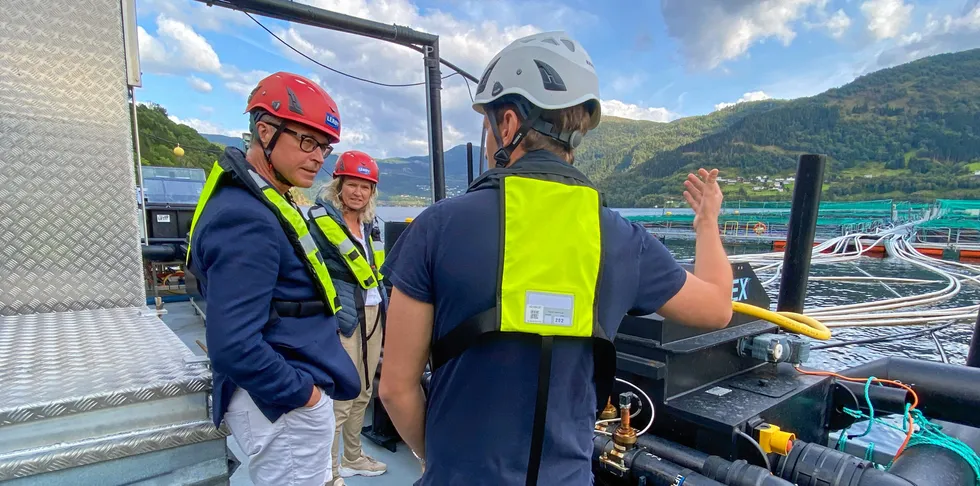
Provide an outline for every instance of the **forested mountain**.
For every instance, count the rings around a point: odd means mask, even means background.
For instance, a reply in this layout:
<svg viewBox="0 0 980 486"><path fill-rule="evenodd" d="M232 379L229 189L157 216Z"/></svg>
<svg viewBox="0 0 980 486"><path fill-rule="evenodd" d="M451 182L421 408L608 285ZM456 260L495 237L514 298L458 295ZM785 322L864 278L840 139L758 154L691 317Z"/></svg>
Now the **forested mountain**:
<svg viewBox="0 0 980 486"><path fill-rule="evenodd" d="M808 98L741 103L709 114L662 123L604 117L600 126L586 137L577 154L576 165L599 184L612 207L630 207L683 204L681 184L687 173L700 167L721 169L724 190L729 200L789 200L792 190L791 178L801 153L820 153L829 156L824 200L895 198L905 200L980 197L980 139L980 48L956 53L939 55L865 75L842 87ZM160 107L139 106L140 144L144 163L159 165L187 165L208 169L221 149L187 126L174 124ZM428 156L379 159L382 175L381 196L389 204L426 204L431 194ZM447 195L459 194L466 186L466 146L456 146L446 151ZM328 182L335 158L326 162L317 182ZM185 149L185 156L178 160L171 151L178 140Z"/></svg>
<svg viewBox="0 0 980 486"><path fill-rule="evenodd" d="M632 169L603 173L602 165L583 157L582 166L599 181L612 206L646 206L665 203L667 199L679 200L684 176L698 167L719 167L727 180L742 178L745 183L731 182L724 185L730 199L788 199L792 185L783 185L781 193L772 180L792 176L800 153L823 153L829 157L825 199L863 199L889 197L916 200L937 198L974 198L980 195L980 179L972 174L980 168L980 49L935 56L863 76L844 86L815 96L784 102L760 102L737 105L703 117L695 117L657 125L659 130L630 144L617 144L618 153L643 150L655 138L665 149L639 161L631 161ZM600 152L612 150L603 140L623 139L625 123L602 123L595 133ZM683 137L668 134L667 127L698 122L705 128L694 140L677 141Z"/></svg>

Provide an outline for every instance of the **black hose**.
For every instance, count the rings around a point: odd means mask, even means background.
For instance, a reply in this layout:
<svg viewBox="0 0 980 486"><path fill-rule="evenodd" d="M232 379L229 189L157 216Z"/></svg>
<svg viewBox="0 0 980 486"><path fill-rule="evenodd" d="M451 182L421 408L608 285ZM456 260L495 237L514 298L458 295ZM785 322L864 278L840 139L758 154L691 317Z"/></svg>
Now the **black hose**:
<svg viewBox="0 0 980 486"><path fill-rule="evenodd" d="M706 462L710 456L706 453L649 434L645 434L637 438L637 445L646 449L656 455L663 457L684 467L700 471L704 469Z"/></svg>
<svg viewBox="0 0 980 486"><path fill-rule="evenodd" d="M956 321L952 321L947 323L929 328L906 332L885 336L856 340L836 342L822 345L812 346L810 350L818 350L835 348L854 345L877 343L886 342L899 339L916 337L937 332L947 328L953 325Z"/></svg>
<svg viewBox="0 0 980 486"><path fill-rule="evenodd" d="M881 386L873 383L868 389L868 395L876 412L884 412L898 414L904 414L906 404L913 402L911 394L905 389L889 386ZM838 381L838 383L848 389L858 398L858 402L861 410L866 411L868 410L867 400L865 400L865 384L861 383L844 381Z"/></svg>
<svg viewBox="0 0 980 486"><path fill-rule="evenodd" d="M762 467L751 464L744 460L739 460L732 462L718 456L714 456L652 435L648 434L638 437L637 446L647 450L653 454L675 463L680 466L694 470L707 477L720 482L729 486L793 486L789 482L772 475L771 471Z"/></svg>
<svg viewBox="0 0 980 486"><path fill-rule="evenodd" d="M839 372L844 376L855 377L866 377L873 376L883 379L900 381L912 387L919 398L918 410L931 419L940 419L980 428L980 416L977 412L980 407L980 388L974 384L980 383L980 369L942 363L904 358L887 357Z"/></svg>
<svg viewBox="0 0 980 486"><path fill-rule="evenodd" d="M753 438L749 435L742 431L738 429L733 429L736 434L750 442L754 447L761 455L764 461L765 466L767 470L772 470L772 468L768 455L762 448L760 444Z"/></svg>
<svg viewBox="0 0 980 486"><path fill-rule="evenodd" d="M685 486L724 486L723 484L708 478L690 469L653 455L638 447L625 452L622 463L626 470L624 471L602 460L603 455L612 452L614 448L613 438L603 435L595 435L593 442L593 461L599 471L604 471L615 477L632 479L648 486L673 486L682 482Z"/></svg>
<svg viewBox="0 0 980 486"><path fill-rule="evenodd" d="M938 483L926 483L917 485L895 475L874 468L872 464L849 454L817 444L795 441L789 455L780 457L775 473L784 479L800 486L931 486Z"/></svg>
<svg viewBox="0 0 980 486"><path fill-rule="evenodd" d="M949 449L928 444L922 444L906 449L894 462L889 472L894 475L901 477L918 486L934 485L951 486L974 486L976 482L976 476L971 466L961 456Z"/></svg>

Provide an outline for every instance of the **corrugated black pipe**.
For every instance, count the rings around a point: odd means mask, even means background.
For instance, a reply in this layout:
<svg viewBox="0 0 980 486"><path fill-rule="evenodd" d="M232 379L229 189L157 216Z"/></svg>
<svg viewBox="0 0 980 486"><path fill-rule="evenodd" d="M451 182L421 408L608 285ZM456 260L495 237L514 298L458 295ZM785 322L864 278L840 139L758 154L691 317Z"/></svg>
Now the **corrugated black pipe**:
<svg viewBox="0 0 980 486"><path fill-rule="evenodd" d="M930 486L937 483L914 484L903 478L874 468L872 464L849 454L817 444L795 441L793 447L788 455L780 458L776 466L776 474L798 486Z"/></svg>
<svg viewBox="0 0 980 486"><path fill-rule="evenodd" d="M638 438L637 445L646 449L655 455L676 463L680 466L694 470L709 478L713 479L729 486L793 486L789 482L772 475L770 471L762 467L750 464L743 460L732 462L718 456L709 455L703 452L652 435L645 435Z"/></svg>
<svg viewBox="0 0 980 486"><path fill-rule="evenodd" d="M859 378L873 376L884 379L901 381L914 389L920 400L918 408L926 417L956 422L974 427L980 427L980 369L943 363L905 358L887 357L840 372L844 376Z"/></svg>

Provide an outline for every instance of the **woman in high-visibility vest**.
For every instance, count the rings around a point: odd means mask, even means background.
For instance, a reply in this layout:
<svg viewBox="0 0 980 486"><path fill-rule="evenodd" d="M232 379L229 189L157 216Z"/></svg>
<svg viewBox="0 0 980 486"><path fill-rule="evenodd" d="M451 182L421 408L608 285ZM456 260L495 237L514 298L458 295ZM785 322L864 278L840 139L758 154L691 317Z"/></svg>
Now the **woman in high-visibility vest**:
<svg viewBox="0 0 980 486"><path fill-rule="evenodd" d="M387 296L378 270L384 262L384 249L378 226L374 224L379 168L375 160L365 153L358 151L347 151L339 156L333 171L333 180L320 191L315 204L309 210L311 233L322 252L342 306L337 314L341 341L345 350L356 366L361 379L361 392L353 401L335 402L336 432L332 448L333 486L344 486L343 478L356 475L377 476L386 472L386 465L362 452L360 436L365 412L373 393L373 381L380 358ZM339 442L344 442L343 459L339 458Z"/></svg>

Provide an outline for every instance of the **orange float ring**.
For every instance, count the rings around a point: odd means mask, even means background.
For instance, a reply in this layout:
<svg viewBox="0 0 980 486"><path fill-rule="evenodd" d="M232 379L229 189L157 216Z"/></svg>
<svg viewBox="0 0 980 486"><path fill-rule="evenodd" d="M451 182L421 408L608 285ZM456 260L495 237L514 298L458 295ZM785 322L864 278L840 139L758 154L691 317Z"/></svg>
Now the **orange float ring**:
<svg viewBox="0 0 980 486"><path fill-rule="evenodd" d="M761 222L757 222L754 226L753 229L756 234L759 235L763 234L766 230L767 228L765 224Z"/></svg>

